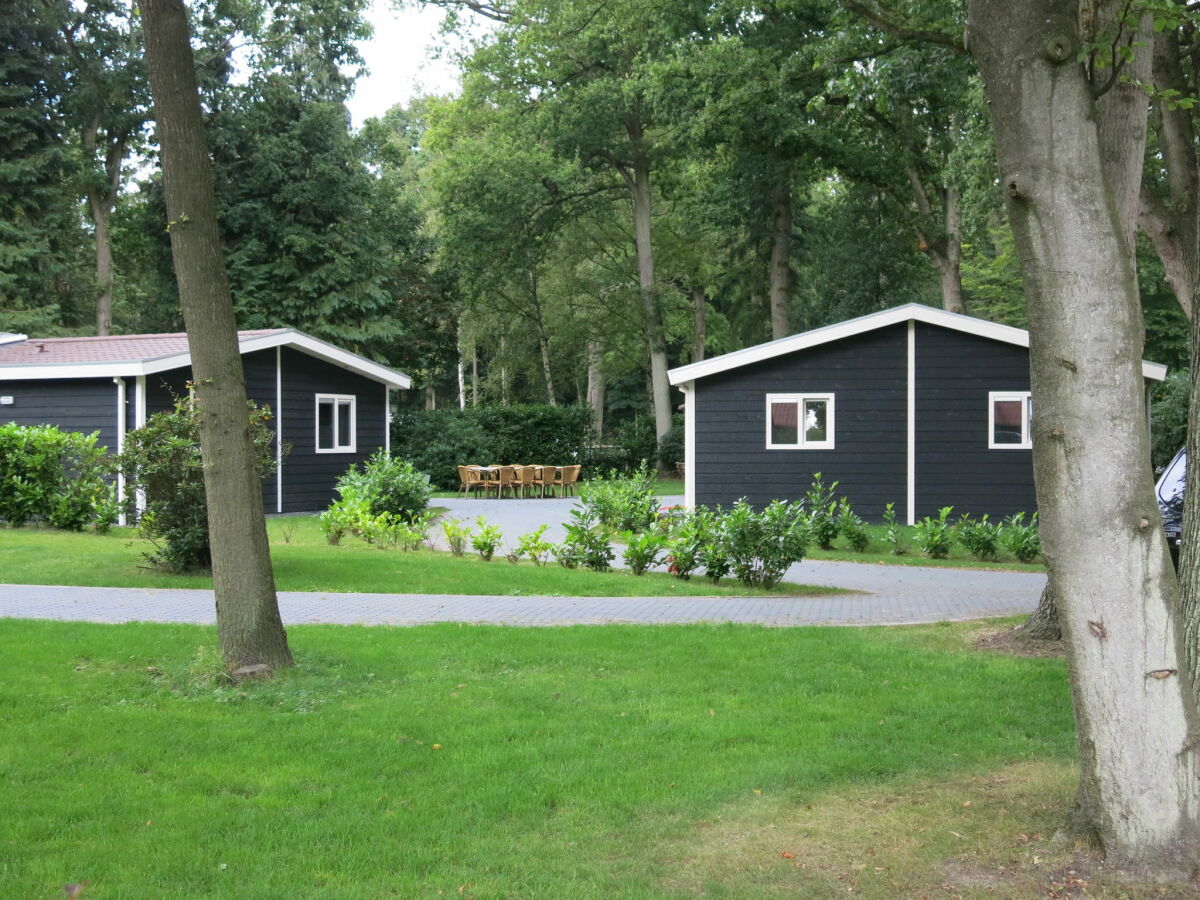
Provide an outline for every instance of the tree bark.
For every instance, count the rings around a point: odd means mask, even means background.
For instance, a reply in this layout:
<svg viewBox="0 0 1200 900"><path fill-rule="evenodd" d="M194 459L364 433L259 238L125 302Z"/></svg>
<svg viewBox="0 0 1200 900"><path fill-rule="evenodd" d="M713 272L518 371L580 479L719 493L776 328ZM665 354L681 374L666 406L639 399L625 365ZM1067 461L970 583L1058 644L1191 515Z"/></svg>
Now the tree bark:
<svg viewBox="0 0 1200 900"><path fill-rule="evenodd" d="M539 320L538 331L538 340L545 381L546 382L547 400L550 406L557 406L557 401L551 366L548 337Z"/></svg>
<svg viewBox="0 0 1200 900"><path fill-rule="evenodd" d="M1200 729L1178 613L1178 592L1162 533L1151 479L1140 359L1143 333L1132 246L1117 210L1127 188L1103 162L1091 85L1076 56L1080 43L1077 0L969 0L968 45L980 66L996 133L997 155L1027 292L1029 310L1035 477L1047 567L1055 588L1070 668L1081 763L1081 816L1111 865L1159 878L1190 878L1200 867L1200 790L1195 742Z"/></svg>
<svg viewBox="0 0 1200 900"><path fill-rule="evenodd" d="M707 296L703 287L693 286L692 290L693 322L693 335L691 357L692 362L702 361L705 357Z"/></svg>
<svg viewBox="0 0 1200 900"><path fill-rule="evenodd" d="M671 411L665 338L656 286L652 242L652 197L649 159L641 146L643 136L641 122L631 117L627 123L627 132L633 148L632 164L625 177L631 190L639 287L642 302L645 334L650 366L651 397L654 414L656 437L660 440L671 427Z"/></svg>
<svg viewBox="0 0 1200 900"><path fill-rule="evenodd" d="M1027 620L1017 627L1016 631L1021 637L1032 640L1045 640L1054 641L1063 639L1053 584L1048 580L1039 600L1038 608Z"/></svg>
<svg viewBox="0 0 1200 900"><path fill-rule="evenodd" d="M921 252L928 258L938 272L943 306L946 311L962 314L966 313L961 280L961 221L960 196L957 188L949 187L940 191L942 210L941 233L935 237L930 236L923 227L918 226L917 235ZM936 218L935 210L925 186L915 166L907 165L906 172L918 210L931 229Z"/></svg>
<svg viewBox="0 0 1200 900"><path fill-rule="evenodd" d="M772 191L772 245L769 286L771 328L773 340L791 335L790 312L792 290L791 247L793 224L793 207L791 187L791 169L787 166Z"/></svg>
<svg viewBox="0 0 1200 900"><path fill-rule="evenodd" d="M603 368L603 346L598 340L589 340L587 344L587 402L592 412L593 427L597 436L603 432L604 419L605 387Z"/></svg>
<svg viewBox="0 0 1200 900"><path fill-rule="evenodd" d="M122 134L107 147L104 160L105 183L103 188L93 185L87 189L88 208L95 228L95 271L98 291L95 316L97 337L111 335L114 275L111 230L111 220L120 187L121 173L127 140ZM82 140L89 159L94 159L99 145L100 120L98 113L83 130Z"/></svg>
<svg viewBox="0 0 1200 900"><path fill-rule="evenodd" d="M170 238L182 310L188 336L199 421L219 638L223 659L231 668L262 663L274 669L293 663L278 608L254 448L250 433L242 361L219 238L211 176L186 15L182 0L138 0L144 23L145 50L156 114Z"/></svg>

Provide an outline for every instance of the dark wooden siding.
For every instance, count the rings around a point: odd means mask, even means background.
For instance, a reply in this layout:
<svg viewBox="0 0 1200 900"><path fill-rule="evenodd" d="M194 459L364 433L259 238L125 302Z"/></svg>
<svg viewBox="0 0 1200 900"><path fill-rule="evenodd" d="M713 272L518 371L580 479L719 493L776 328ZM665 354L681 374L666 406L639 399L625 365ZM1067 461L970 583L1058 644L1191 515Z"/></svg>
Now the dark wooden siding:
<svg viewBox="0 0 1200 900"><path fill-rule="evenodd" d="M728 505L743 495L759 507L777 498L799 500L818 471L827 483L839 481L839 493L849 498L857 513L870 520L880 520L886 502L895 502L898 516L904 517L906 496L907 325L897 325L697 380L696 385L696 502L706 505ZM766 450L766 400L767 393L834 393L834 450Z"/></svg>
<svg viewBox="0 0 1200 900"><path fill-rule="evenodd" d="M943 506L953 506L956 514L989 515L994 519L1020 511L1033 512L1036 508L1031 449L988 449L988 394L992 391L1028 391L1030 386L1028 349L918 322L916 329L916 505L918 518L935 514Z"/></svg>
<svg viewBox="0 0 1200 900"><path fill-rule="evenodd" d="M282 348L283 400L281 415L284 441L292 447L284 462L283 487L285 512L323 510L334 497L334 481L353 463L360 463L385 444L384 385L290 348ZM356 396L356 452L317 454L315 450L315 396L319 393L347 394Z"/></svg>
<svg viewBox="0 0 1200 900"><path fill-rule="evenodd" d="M106 378L0 382L0 395L13 397L13 405L0 406L0 420L25 425L50 424L69 431L86 433L99 432L98 443L115 453L117 449L117 405L118 387L111 377ZM129 399L128 414L133 416L133 378L125 380Z"/></svg>

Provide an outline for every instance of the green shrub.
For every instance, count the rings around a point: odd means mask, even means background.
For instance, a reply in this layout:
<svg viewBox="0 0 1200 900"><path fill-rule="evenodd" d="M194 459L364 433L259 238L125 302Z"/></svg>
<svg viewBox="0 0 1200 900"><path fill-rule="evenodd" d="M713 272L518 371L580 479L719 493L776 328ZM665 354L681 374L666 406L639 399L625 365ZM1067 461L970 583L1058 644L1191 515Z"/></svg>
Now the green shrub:
<svg viewBox="0 0 1200 900"><path fill-rule="evenodd" d="M1038 516L1036 512L1031 516L1029 524L1024 523L1025 513L1016 513L1006 519L1000 530L999 539L1002 546L1019 561L1027 563L1035 560L1041 554L1041 549L1038 525Z"/></svg>
<svg viewBox="0 0 1200 900"><path fill-rule="evenodd" d="M721 516L718 536L734 577L747 586L769 588L778 583L791 565L803 560L810 537L802 504L776 500L757 513L744 498L727 513Z"/></svg>
<svg viewBox="0 0 1200 900"><path fill-rule="evenodd" d="M803 504L807 511L807 523L810 536L821 550L831 550L833 542L839 534L838 513L838 504L835 498L835 491L839 483L835 481L827 487L823 482L821 473L817 472L803 498Z"/></svg>
<svg viewBox="0 0 1200 900"><path fill-rule="evenodd" d="M948 520L953 508L948 506L941 509L936 519L926 516L914 526L914 542L924 555L930 558L943 559L947 557L952 545L952 527Z"/></svg>
<svg viewBox="0 0 1200 900"><path fill-rule="evenodd" d="M657 457L660 465L664 470L675 472L675 464L684 460L685 441L683 421L678 417L674 417L670 428L658 442L658 450Z"/></svg>
<svg viewBox="0 0 1200 900"><path fill-rule="evenodd" d="M475 520L478 530L471 538L472 547L476 550L484 561L490 562L503 541L500 526L487 523L485 517L480 516Z"/></svg>
<svg viewBox="0 0 1200 900"><path fill-rule="evenodd" d="M654 489L654 475L645 463L630 474L622 474L613 469L606 475L589 481L579 490L583 506L595 512L599 522L615 531L642 531L656 522L658 510L658 499Z"/></svg>
<svg viewBox="0 0 1200 900"><path fill-rule="evenodd" d="M442 530L447 542L448 549L455 557L462 557L471 534L471 528L458 519L447 519L442 521Z"/></svg>
<svg viewBox="0 0 1200 900"><path fill-rule="evenodd" d="M566 568L573 568L580 565L596 571L605 571L610 568L614 555L610 542L611 532L600 520L595 510L585 507L577 507L571 510L571 521L565 525L567 536L554 550L556 557Z"/></svg>
<svg viewBox="0 0 1200 900"><path fill-rule="evenodd" d="M888 502L883 513L883 518L886 528L885 539L891 546L891 554L896 555L905 555L908 551L906 533L903 527L897 522L894 502Z"/></svg>
<svg viewBox="0 0 1200 900"><path fill-rule="evenodd" d="M678 578L685 580L690 579L691 574L703 565L705 549L713 540L712 534L714 519L714 512L704 507L698 507L679 516L673 516L669 521L667 565L669 572Z"/></svg>
<svg viewBox="0 0 1200 900"><path fill-rule="evenodd" d="M98 433L87 435L65 431L49 425L23 426L10 423L0 426L0 519L17 528L32 520L41 520L53 527L76 531L90 525L101 531L107 530L116 520L119 512L110 478L115 468L114 462L97 443Z"/></svg>
<svg viewBox="0 0 1200 900"><path fill-rule="evenodd" d="M975 558L982 561L993 561L997 559L999 525L990 522L987 514L976 520L964 514L954 528L956 538L959 544Z"/></svg>
<svg viewBox="0 0 1200 900"><path fill-rule="evenodd" d="M340 497L346 500L358 499L365 503L369 514L376 517L385 513L397 516L408 522L415 521L427 507L431 492L429 477L415 469L411 462L391 456L380 449L359 467L353 464L337 481L335 487Z"/></svg>
<svg viewBox="0 0 1200 900"><path fill-rule="evenodd" d="M656 530L650 530L640 534L628 530L621 533L626 545L623 555L623 561L634 575L640 576L659 562L666 543L665 535Z"/></svg>
<svg viewBox="0 0 1200 900"><path fill-rule="evenodd" d="M535 565L540 567L545 564L547 556L552 551L552 544L543 538L550 525L543 524L536 530L520 537L516 548L514 552L518 558L524 556L530 559Z"/></svg>
<svg viewBox="0 0 1200 900"><path fill-rule="evenodd" d="M864 526L863 520L854 512L846 498L842 498L839 502L836 521L839 533L847 542L854 552L865 552L870 542L870 538Z"/></svg>
<svg viewBox="0 0 1200 900"><path fill-rule="evenodd" d="M458 487L457 465L519 464L564 465L580 462L587 465L586 452L593 439L591 412L586 407L539 404L519 404L511 406L483 406L464 409L408 410L396 413L392 420L392 456L411 461L417 470L429 473L432 484L449 491Z"/></svg>
<svg viewBox="0 0 1200 900"><path fill-rule="evenodd" d="M339 501L333 504L318 516L318 524L328 543L335 546L339 544L344 536L355 531L361 518L362 507L351 507Z"/></svg>
<svg viewBox="0 0 1200 900"><path fill-rule="evenodd" d="M155 549L144 555L153 566L170 571L183 572L209 568L211 564L207 513L199 439L199 419L195 404L184 398L177 398L173 409L150 416L145 426L130 433L118 461L125 476L129 510L133 514L133 499L139 493L144 499L144 507L137 521L139 533L151 542ZM248 412L252 438L256 451L259 477L265 479L275 471L276 461L273 433L266 423L271 419L270 410L248 403Z"/></svg>

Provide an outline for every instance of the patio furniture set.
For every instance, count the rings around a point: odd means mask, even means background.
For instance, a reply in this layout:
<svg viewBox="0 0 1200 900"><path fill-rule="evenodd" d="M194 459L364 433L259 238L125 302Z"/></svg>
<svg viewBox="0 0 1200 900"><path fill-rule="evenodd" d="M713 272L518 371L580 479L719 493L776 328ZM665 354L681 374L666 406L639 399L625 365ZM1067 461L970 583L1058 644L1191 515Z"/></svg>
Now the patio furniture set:
<svg viewBox="0 0 1200 900"><path fill-rule="evenodd" d="M458 465L460 482L459 493L465 496L480 492L486 497L494 492L497 499L505 496L506 491L510 497L550 496L574 494L580 471L581 465L557 466L527 465Z"/></svg>

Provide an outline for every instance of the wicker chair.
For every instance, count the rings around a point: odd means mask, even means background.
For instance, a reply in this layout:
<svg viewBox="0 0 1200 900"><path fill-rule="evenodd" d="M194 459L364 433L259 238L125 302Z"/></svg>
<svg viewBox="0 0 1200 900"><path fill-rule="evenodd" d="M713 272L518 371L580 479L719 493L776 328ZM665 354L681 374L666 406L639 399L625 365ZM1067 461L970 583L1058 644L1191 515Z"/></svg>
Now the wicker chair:
<svg viewBox="0 0 1200 900"><path fill-rule="evenodd" d="M519 466L517 469L517 484L520 489L522 496L530 497L535 488L535 482L537 474L537 467L533 466Z"/></svg>
<svg viewBox="0 0 1200 900"><path fill-rule="evenodd" d="M482 491L485 487L485 483L482 478L478 467L459 465L457 468L460 481L459 494L469 494L476 491Z"/></svg>
<svg viewBox="0 0 1200 900"><path fill-rule="evenodd" d="M501 466L494 474L496 479L488 483L488 490L495 489L497 494L497 499L501 498L506 489L515 499L518 482L517 477L518 467L512 466Z"/></svg>
<svg viewBox="0 0 1200 900"><path fill-rule="evenodd" d="M576 485L581 469L580 465L559 467L556 471L553 485L559 489L559 496L565 497L569 494L574 495Z"/></svg>
<svg viewBox="0 0 1200 900"><path fill-rule="evenodd" d="M534 476L532 482L532 487L537 490L540 497L545 497L547 488L553 486L555 467L538 465L531 467L534 471Z"/></svg>

